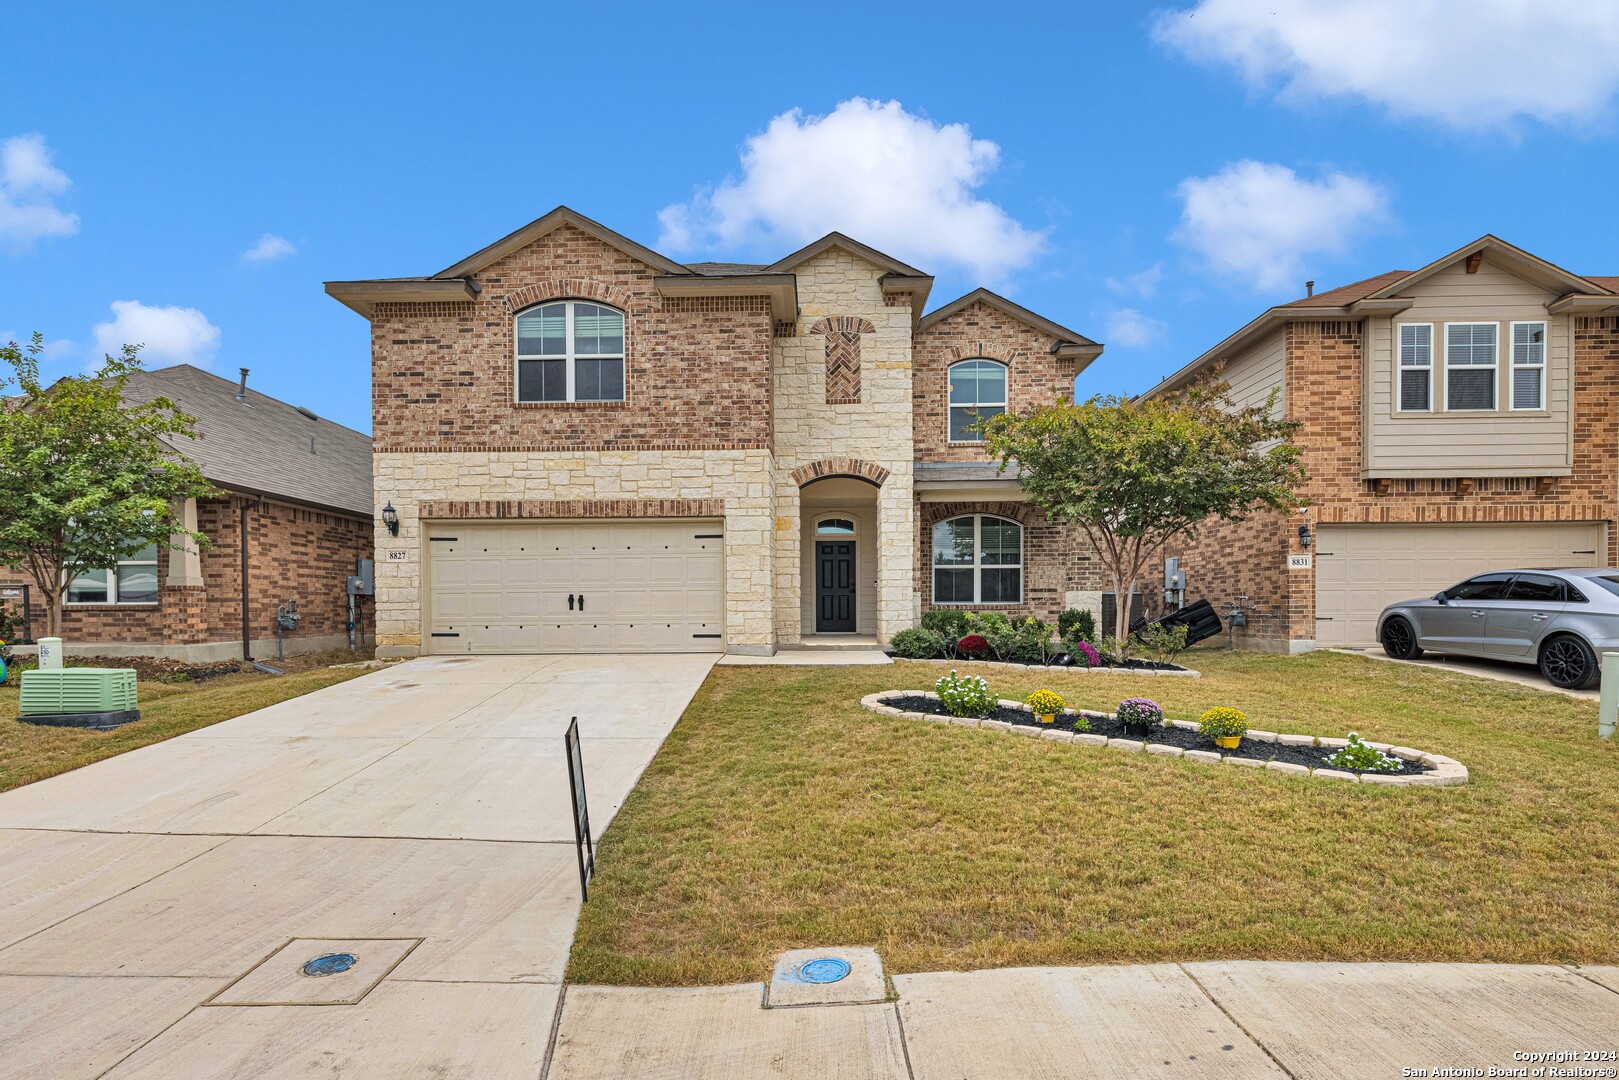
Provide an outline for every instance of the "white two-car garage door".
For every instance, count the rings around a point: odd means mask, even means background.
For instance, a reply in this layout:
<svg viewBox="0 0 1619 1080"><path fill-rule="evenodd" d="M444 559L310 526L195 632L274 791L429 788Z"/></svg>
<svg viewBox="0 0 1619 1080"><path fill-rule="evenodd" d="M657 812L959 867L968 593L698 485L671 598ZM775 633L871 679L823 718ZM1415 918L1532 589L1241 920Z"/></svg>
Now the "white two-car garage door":
<svg viewBox="0 0 1619 1080"><path fill-rule="evenodd" d="M426 645L434 653L639 652L701 652L724 651L723 527L719 521L635 521L627 522L438 522L427 525Z"/></svg>
<svg viewBox="0 0 1619 1080"><path fill-rule="evenodd" d="M1607 563L1604 523L1539 523L1483 525L1319 525L1316 542L1316 642L1325 645L1375 645L1375 621L1386 604L1433 594L1472 575L1500 569L1598 566Z"/></svg>

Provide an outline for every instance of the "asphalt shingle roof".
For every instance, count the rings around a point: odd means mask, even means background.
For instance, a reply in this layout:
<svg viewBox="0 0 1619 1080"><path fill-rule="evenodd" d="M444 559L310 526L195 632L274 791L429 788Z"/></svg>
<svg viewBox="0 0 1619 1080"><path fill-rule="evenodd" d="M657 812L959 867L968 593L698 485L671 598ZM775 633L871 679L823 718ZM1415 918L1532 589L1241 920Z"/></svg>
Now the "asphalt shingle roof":
<svg viewBox="0 0 1619 1080"><path fill-rule="evenodd" d="M197 440L174 439L174 448L201 468L205 476L219 487L267 495L370 517L374 513L371 437L331 421L305 414L294 406L248 388L245 403L235 400L238 384L187 364L134 373L126 383L125 399L134 404L166 396L183 412L196 418Z"/></svg>

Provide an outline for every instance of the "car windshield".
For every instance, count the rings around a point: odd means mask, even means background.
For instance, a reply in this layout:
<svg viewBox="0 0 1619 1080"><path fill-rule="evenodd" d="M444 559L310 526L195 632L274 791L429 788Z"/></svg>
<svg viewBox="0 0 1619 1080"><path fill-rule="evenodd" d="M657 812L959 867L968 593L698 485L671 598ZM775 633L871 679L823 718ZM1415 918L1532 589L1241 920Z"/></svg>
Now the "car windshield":
<svg viewBox="0 0 1619 1080"><path fill-rule="evenodd" d="M1619 595L1619 577L1594 577L1587 579L1594 582L1611 593Z"/></svg>

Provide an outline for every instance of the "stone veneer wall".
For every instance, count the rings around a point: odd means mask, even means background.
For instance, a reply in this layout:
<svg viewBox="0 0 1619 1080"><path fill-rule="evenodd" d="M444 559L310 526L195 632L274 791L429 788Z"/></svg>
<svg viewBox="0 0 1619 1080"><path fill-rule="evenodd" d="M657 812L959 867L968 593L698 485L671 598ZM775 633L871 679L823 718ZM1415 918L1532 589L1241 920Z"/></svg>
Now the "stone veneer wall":
<svg viewBox="0 0 1619 1080"><path fill-rule="evenodd" d="M377 452L374 459L377 499L392 502L400 517L400 536L391 537L379 521L376 533L379 656L412 656L421 652L424 541L419 510L421 503L547 503L557 500L602 501L599 514L636 516L634 503L643 500L702 500L702 507L722 506L725 524L726 644L729 651L760 653L773 652L772 599L773 462L769 450L734 450ZM521 507L493 507L486 516L523 512ZM391 561L388 551L403 552L401 561Z"/></svg>
<svg viewBox="0 0 1619 1080"><path fill-rule="evenodd" d="M1288 325L1286 399L1289 416L1306 422L1293 440L1301 448L1308 479L1300 494L1311 504L1310 523L1453 523L1608 521L1608 566L1619 559L1619 317L1577 317L1574 326L1574 455L1571 476L1552 478L1544 491L1534 478L1475 477L1472 491L1461 494L1457 477L1394 480L1385 495L1376 494L1376 483L1361 478L1361 322L1297 322ZM1256 616L1237 639L1266 647L1314 640L1314 570L1286 570L1286 554L1303 552L1297 541L1298 516L1264 514L1239 524L1217 522L1205 525L1195 543L1172 545L1165 554L1181 556L1192 598L1207 597L1222 611L1237 595L1247 595Z"/></svg>
<svg viewBox="0 0 1619 1080"><path fill-rule="evenodd" d="M888 470L877 490L876 544L878 573L877 634L883 640L911 624L914 612L911 408L911 310L908 304L888 304L880 287L881 268L835 246L794 267L801 311L792 337L780 333L789 327L780 325L774 345L775 428L774 619L776 639L784 645L799 641L803 632L802 609L803 548L800 536L799 485L792 472L806 465L832 458L855 459ZM823 319L847 328L863 320L875 329L860 336L859 401L828 401L826 336L810 332Z"/></svg>

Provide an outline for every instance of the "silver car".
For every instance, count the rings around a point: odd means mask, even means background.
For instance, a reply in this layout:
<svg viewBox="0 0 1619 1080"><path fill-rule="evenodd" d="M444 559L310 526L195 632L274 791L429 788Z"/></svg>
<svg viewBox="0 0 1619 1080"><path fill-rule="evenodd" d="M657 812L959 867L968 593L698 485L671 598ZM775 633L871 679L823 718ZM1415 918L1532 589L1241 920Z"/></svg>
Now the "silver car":
<svg viewBox="0 0 1619 1080"><path fill-rule="evenodd" d="M1599 655L1619 651L1619 569L1510 570L1477 575L1427 598L1391 604L1379 615L1378 638L1388 656L1410 660L1429 650L1535 664L1551 683L1568 689L1588 689L1600 679Z"/></svg>

